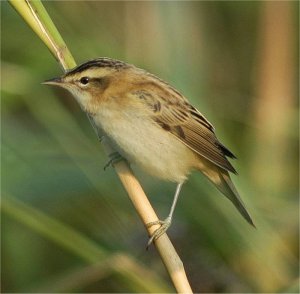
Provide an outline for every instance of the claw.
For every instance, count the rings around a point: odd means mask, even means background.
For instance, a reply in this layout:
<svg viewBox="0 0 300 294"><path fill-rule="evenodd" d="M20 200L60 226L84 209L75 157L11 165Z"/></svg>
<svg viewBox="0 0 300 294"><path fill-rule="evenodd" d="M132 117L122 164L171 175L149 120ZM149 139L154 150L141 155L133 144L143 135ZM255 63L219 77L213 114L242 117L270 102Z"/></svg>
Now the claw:
<svg viewBox="0 0 300 294"><path fill-rule="evenodd" d="M105 164L104 169L105 170L110 166L124 159L118 152L114 152L110 154L109 155L110 160Z"/></svg>
<svg viewBox="0 0 300 294"><path fill-rule="evenodd" d="M161 227L154 231L154 232L150 238L147 244L146 248L148 251L149 246L167 231L171 224L172 219L171 218L170 216L163 220L159 220L152 222L151 222L146 225L148 228L154 225L156 225L160 224L161 226Z"/></svg>

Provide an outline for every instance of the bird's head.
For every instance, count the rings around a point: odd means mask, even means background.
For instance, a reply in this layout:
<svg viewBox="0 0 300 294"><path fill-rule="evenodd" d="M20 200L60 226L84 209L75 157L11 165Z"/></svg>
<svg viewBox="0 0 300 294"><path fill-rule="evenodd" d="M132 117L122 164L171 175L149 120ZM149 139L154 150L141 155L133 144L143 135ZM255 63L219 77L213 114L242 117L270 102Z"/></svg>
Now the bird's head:
<svg viewBox="0 0 300 294"><path fill-rule="evenodd" d="M108 92L117 91L117 89L121 89L124 82L129 81L131 74L137 70L134 66L121 61L108 58L98 58L86 62L76 67L60 77L51 79L44 82L43 84L58 86L66 89L72 93L83 108L88 111L91 106L94 107L98 106L105 97L109 97L109 95L104 95L104 92Z"/></svg>

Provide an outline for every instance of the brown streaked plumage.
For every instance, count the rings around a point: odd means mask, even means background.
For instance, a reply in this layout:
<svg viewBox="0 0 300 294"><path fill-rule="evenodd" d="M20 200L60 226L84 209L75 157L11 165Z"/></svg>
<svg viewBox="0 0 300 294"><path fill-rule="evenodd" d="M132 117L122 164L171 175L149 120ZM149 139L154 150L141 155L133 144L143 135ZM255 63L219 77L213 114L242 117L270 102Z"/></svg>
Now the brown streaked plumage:
<svg viewBox="0 0 300 294"><path fill-rule="evenodd" d="M229 176L229 172L237 173L227 158L236 158L217 138L214 128L210 122L194 107L188 101L183 95L167 83L153 75L143 70L124 62L107 58L98 58L87 62L75 68L60 78L53 79L45 82L46 84L57 85L68 89L75 97L84 110L92 116L95 125L106 135L118 152L130 162L135 163L141 167L147 172L162 179L178 183L170 214L165 221L157 221L163 225L155 232L150 241L157 238L166 231L169 226L182 183L186 180L189 173L193 170L199 170L228 198L229 198L248 222L253 225L251 218L244 205Z"/></svg>
<svg viewBox="0 0 300 294"><path fill-rule="evenodd" d="M219 142L215 135L213 126L209 123L199 111L189 104L183 96L177 94L172 96L172 100L168 98L168 94L161 89L155 87L152 89L145 89L132 93L137 95L145 101L145 104L153 109L153 114L152 118L162 127L177 137L181 141L199 155L204 157L219 166L231 172L236 173L236 171L227 159L226 155L232 158L236 157L225 147Z"/></svg>

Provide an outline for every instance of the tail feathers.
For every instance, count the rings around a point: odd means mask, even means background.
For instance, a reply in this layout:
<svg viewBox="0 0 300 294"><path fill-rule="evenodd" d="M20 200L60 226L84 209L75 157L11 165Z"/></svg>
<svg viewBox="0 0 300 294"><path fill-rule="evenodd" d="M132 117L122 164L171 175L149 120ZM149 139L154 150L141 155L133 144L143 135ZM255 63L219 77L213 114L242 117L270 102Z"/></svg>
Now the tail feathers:
<svg viewBox="0 0 300 294"><path fill-rule="evenodd" d="M232 182L229 175L227 171L222 170L219 168L218 167L212 174L211 171L209 173L205 172L204 173L216 186L235 206L240 213L245 219L248 223L254 227L255 227L251 217L246 209L244 204Z"/></svg>
<svg viewBox="0 0 300 294"><path fill-rule="evenodd" d="M228 173L229 172L221 172L220 175L221 182L217 187L228 199L232 201L232 202L240 213L251 226L255 227L255 226L251 217L246 209L246 208L239 194L233 184Z"/></svg>

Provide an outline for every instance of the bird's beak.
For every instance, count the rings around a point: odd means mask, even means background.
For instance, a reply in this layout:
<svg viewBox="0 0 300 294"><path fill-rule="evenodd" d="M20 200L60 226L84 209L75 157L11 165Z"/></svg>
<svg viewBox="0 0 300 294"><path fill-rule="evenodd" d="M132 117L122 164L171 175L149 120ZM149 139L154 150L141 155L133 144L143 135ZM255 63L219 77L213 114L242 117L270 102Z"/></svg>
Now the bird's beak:
<svg viewBox="0 0 300 294"><path fill-rule="evenodd" d="M47 80L41 83L47 85L63 86L64 82L61 77L57 77L59 78L55 78Z"/></svg>

